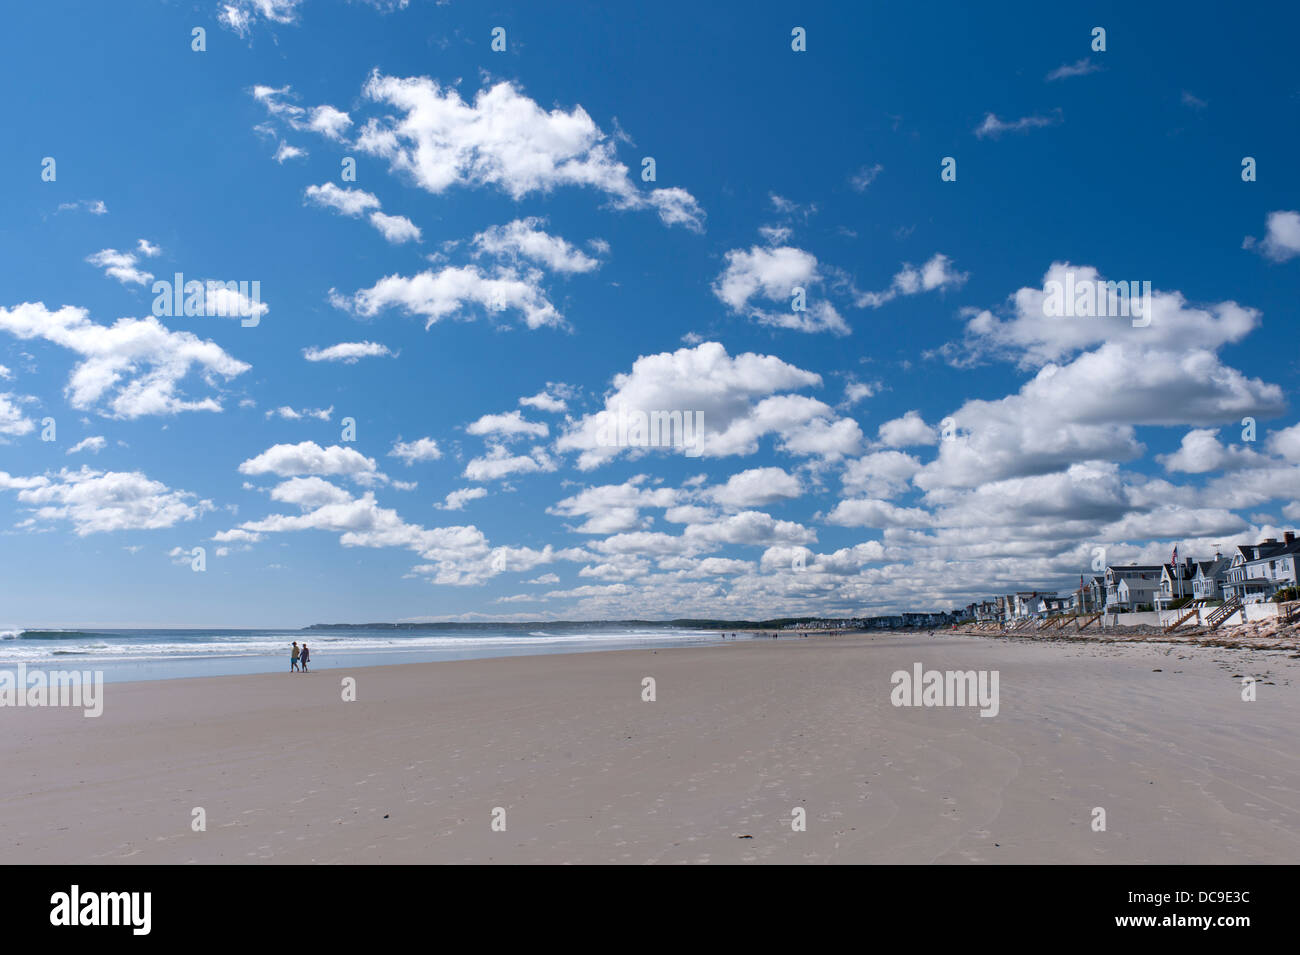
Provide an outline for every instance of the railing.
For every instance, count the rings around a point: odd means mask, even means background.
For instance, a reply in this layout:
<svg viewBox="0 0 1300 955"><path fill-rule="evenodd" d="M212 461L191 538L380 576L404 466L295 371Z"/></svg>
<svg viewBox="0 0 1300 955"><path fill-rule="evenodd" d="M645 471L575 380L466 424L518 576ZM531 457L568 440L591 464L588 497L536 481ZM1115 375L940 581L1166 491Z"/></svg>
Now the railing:
<svg viewBox="0 0 1300 955"><path fill-rule="evenodd" d="M1171 632L1179 627L1190 618L1199 614L1199 607L1194 607L1180 617L1173 623L1164 628L1165 633Z"/></svg>
<svg viewBox="0 0 1300 955"><path fill-rule="evenodd" d="M1243 602L1240 596L1235 594L1232 598L1216 609L1207 617L1206 621L1211 631L1215 630L1231 616L1243 607Z"/></svg>

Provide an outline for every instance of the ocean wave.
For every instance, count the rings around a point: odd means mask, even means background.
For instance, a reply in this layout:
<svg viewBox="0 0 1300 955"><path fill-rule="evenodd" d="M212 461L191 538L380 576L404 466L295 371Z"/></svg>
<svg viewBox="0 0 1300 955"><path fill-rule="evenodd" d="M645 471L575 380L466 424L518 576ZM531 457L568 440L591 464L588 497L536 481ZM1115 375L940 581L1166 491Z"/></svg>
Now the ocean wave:
<svg viewBox="0 0 1300 955"><path fill-rule="evenodd" d="M69 630L22 630L15 639L34 640L66 640L89 639L102 639L104 635L100 633Z"/></svg>
<svg viewBox="0 0 1300 955"><path fill-rule="evenodd" d="M78 655L106 663L247 657L273 658L288 655L291 639L303 643L303 633L205 632L201 638L178 639L169 633L154 631L97 632L61 631L18 631L19 637L8 640L0 651L0 662L33 662L58 656ZM716 633L664 630L642 632L610 629L604 631L559 633L541 630L528 633L395 634L387 632L333 634L328 637L309 635L307 642L325 659L335 654L376 653L418 653L488 655L544 649L563 650L603 649L629 645L666 645L714 640Z"/></svg>

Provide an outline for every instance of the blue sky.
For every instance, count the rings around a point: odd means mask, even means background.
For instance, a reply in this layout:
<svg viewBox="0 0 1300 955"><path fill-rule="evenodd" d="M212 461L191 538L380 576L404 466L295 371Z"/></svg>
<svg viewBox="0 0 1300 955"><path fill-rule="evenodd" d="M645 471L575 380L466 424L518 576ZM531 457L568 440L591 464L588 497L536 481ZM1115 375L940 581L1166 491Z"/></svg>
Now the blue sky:
<svg viewBox="0 0 1300 955"><path fill-rule="evenodd" d="M1300 88L1291 42L1298 17L1282 7L1220 13L1207 6L970 9L842 4L555 4L489 8L456 2L138 0L108 6L54 2L16 7L0 46L8 88L0 166L0 626L277 626L336 621L852 614L949 607L1008 589L1069 587L1094 559L1152 562L1273 535L1300 522L1300 439L1293 384L1300 217L1293 172ZM1083 280L1151 281L1155 298L1149 326L1118 317L1045 318L1041 294L1070 270ZM597 414L618 408L701 414L698 450L600 446ZM259 318L155 315L154 282L189 279L258 283ZM956 181L940 180L942 158L956 159ZM792 28L806 30L806 51L791 50Z"/></svg>

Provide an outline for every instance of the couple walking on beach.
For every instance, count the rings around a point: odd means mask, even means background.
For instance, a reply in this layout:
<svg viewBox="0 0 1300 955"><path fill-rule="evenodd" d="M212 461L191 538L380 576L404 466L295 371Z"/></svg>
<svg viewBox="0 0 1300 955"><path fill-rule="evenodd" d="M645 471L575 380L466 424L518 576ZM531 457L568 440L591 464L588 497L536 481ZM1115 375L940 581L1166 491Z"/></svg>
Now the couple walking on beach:
<svg viewBox="0 0 1300 955"><path fill-rule="evenodd" d="M304 643L300 649L296 641L292 643L291 661L291 672L299 671L301 665L301 672L308 672L308 665L310 657L309 647Z"/></svg>

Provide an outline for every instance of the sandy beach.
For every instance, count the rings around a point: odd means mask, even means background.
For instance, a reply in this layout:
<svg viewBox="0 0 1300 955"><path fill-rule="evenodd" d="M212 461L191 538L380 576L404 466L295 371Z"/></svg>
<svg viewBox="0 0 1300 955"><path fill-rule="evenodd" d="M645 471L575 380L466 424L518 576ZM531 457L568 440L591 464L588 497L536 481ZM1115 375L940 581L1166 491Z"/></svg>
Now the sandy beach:
<svg viewBox="0 0 1300 955"><path fill-rule="evenodd" d="M1284 652L1172 645L1008 640L921 633L740 640L723 646L536 656L333 670L322 656L312 672L108 684L101 718L87 719L76 709L0 709L0 862L19 863L1290 863L1300 862L1299 660ZM921 663L926 669L998 671L1001 705L991 719L972 707L902 707L891 704L891 673ZM1257 701L1242 702L1241 676L1258 677ZM356 679L356 702L342 700L343 678ZM206 832L191 829L194 808L205 810ZM1106 831L1092 829L1095 807L1106 810ZM645 677L655 679L655 701L642 701ZM806 832L791 828L798 807L806 810ZM492 829L496 808L504 809L505 832Z"/></svg>

